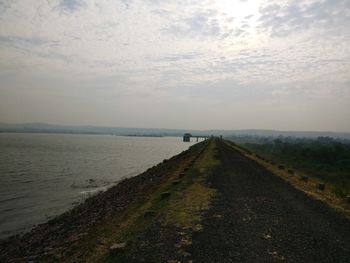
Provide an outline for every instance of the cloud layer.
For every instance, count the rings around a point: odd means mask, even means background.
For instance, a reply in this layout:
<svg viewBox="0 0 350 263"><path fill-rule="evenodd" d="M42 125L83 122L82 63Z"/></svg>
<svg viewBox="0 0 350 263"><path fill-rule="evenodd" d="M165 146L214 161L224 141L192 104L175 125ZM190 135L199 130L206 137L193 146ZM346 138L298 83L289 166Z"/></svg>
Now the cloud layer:
<svg viewBox="0 0 350 263"><path fill-rule="evenodd" d="M73 124L87 124L144 127L225 129L252 128L268 128L292 130L321 130L350 131L349 113L350 109L350 5L348 0L282 0L242 1L218 0L214 1L154 0L110 0L102 1L90 0L32 1L0 0L0 122L29 122L34 121Z"/></svg>

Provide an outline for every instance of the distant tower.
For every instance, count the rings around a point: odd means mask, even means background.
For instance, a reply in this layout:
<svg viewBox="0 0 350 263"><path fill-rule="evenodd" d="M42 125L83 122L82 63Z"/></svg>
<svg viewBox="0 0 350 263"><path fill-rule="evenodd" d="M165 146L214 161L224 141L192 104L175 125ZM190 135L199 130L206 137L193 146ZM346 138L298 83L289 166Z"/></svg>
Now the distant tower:
<svg viewBox="0 0 350 263"><path fill-rule="evenodd" d="M190 142L190 138L193 136L189 133L185 133L183 136L183 142Z"/></svg>

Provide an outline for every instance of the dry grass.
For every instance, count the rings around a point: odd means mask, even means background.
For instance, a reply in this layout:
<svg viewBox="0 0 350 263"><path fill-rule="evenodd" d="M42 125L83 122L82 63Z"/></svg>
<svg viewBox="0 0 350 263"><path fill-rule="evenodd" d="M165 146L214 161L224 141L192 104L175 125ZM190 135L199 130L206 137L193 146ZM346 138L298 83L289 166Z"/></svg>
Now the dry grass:
<svg viewBox="0 0 350 263"><path fill-rule="evenodd" d="M175 197L171 199L165 213L165 224L172 224L182 228L197 227L199 226L201 218L200 216L202 211L209 209L211 200L215 194L215 190L207 186L205 183L206 178L211 172L214 167L218 162L215 158L216 149L215 148L215 144L212 140L206 150L194 164L191 171L188 173L192 175L187 180L185 188L175 194Z"/></svg>
<svg viewBox="0 0 350 263"><path fill-rule="evenodd" d="M195 227L200 221L200 215L201 211L208 209L210 205L210 201L215 192L214 190L204 186L200 182L195 182L182 192L177 194L177 196L173 199L171 201L166 212L165 223L168 224L172 224L182 228Z"/></svg>

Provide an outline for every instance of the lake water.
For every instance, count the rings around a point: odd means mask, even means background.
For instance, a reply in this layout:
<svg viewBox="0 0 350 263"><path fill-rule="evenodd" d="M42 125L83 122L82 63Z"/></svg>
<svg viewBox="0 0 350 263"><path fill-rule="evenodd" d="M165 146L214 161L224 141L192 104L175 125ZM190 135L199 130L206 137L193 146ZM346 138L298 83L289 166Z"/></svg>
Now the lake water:
<svg viewBox="0 0 350 263"><path fill-rule="evenodd" d="M0 133L0 239L17 233L31 229L34 225L45 222L49 219L66 211L92 194L106 189L124 178L134 176L160 162L177 154L191 146L194 142L186 143L182 142L182 138L172 137L157 138L153 137L126 137L107 135L38 134L20 134Z"/></svg>

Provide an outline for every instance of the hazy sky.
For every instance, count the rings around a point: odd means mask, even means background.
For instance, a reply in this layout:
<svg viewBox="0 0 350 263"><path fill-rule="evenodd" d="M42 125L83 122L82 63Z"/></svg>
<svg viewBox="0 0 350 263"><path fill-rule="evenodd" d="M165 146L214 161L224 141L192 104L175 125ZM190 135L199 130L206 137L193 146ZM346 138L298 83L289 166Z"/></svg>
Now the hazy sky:
<svg viewBox="0 0 350 263"><path fill-rule="evenodd" d="M317 130L350 131L350 0L197 0L6 0L0 0L0 122L43 122L63 124L86 124L111 126L210 129L229 129L260 128L290 130Z"/></svg>

